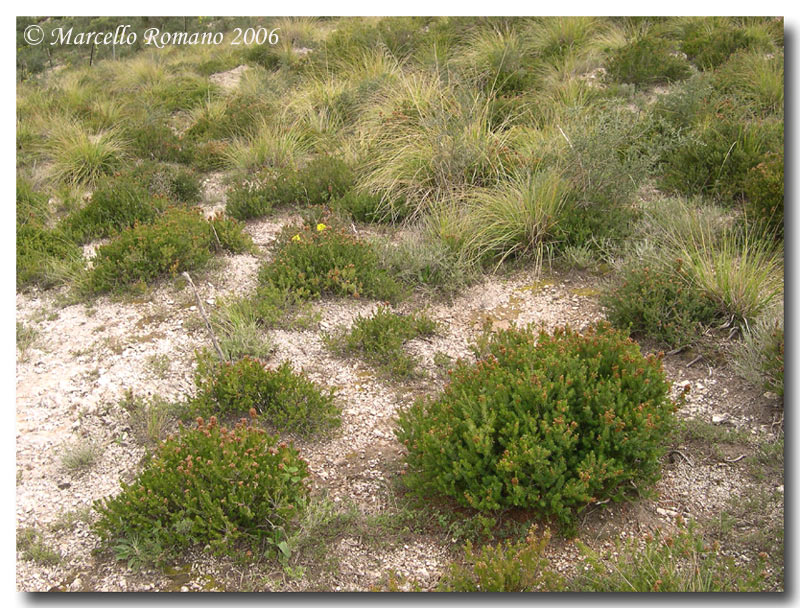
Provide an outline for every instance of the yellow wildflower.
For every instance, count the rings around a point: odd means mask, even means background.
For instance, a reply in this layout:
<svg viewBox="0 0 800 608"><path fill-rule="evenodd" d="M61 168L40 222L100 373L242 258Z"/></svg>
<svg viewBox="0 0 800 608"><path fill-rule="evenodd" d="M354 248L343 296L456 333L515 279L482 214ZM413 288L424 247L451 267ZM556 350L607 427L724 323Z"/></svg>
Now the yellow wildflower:
<svg viewBox="0 0 800 608"><path fill-rule="evenodd" d="M299 242L301 239L300 234L295 234L297 235L293 236L291 240Z"/></svg>
<svg viewBox="0 0 800 608"><path fill-rule="evenodd" d="M318 232L324 231L327 227L325 224L321 223L319 223L316 228Z"/></svg>

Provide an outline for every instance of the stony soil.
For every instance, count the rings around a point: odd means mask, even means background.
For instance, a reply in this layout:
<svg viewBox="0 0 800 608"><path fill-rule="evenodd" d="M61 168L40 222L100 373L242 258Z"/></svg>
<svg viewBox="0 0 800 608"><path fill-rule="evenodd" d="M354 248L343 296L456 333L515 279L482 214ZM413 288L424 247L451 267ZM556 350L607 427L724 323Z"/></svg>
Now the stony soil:
<svg viewBox="0 0 800 608"><path fill-rule="evenodd" d="M86 512L92 501L119 491L119 481L133 478L146 451L128 411L120 403L127 393L177 400L192 392L193 351L209 344L192 291L178 280L161 283L144 295L71 304L60 291L18 293L16 299L17 321L37 331L35 343L17 356L16 379L16 529L35 528L63 558L56 567L17 557L18 590L124 591L231 590L367 590L385 580L390 570L417 582L424 589L434 587L445 566L457 555L457 547L439 536L417 535L410 542L386 546L345 534L327 549L337 558L335 571L304 577L276 576L274 564L255 568L199 554L187 554L185 564L171 569L135 571L105 554L93 554L96 542L85 519L61 526L65 512ZM441 388L443 375L434 357L471 357L469 347L487 323L495 329L526 323L583 328L604 316L596 300L601 279L587 275L519 271L507 276L491 276L449 301L409 301L398 307L402 312L425 304L426 312L442 326L436 337L409 342L408 349L419 357L424 378L403 385L390 382L360 360L339 358L325 348L320 333L350 324L357 315L369 315L378 302L329 299L314 305L320 321L311 329L269 332L274 349L269 366L287 359L320 384L335 387L343 413L342 428L326 440L294 442L311 466L313 492L326 495L336 504L354 504L362 514L378 514L391 508L396 497L394 481L402 465L402 451L392 432L394 415L417 395ZM679 515L687 519L704 518L720 511L745 483L739 454L728 454L721 460L692 453L691 446L682 449L666 461L657 499L596 509L585 515L580 539L599 548L616 539L671 525ZM747 430L755 441L774 435L777 400L734 377L725 367L715 367L683 353L665 358L665 367L677 393L688 382L692 389L680 415ZM260 253L221 257L210 270L193 278L209 311L226 295L246 293L254 287L258 266L269 257L269 246L283 225L299 219L288 213L247 224ZM61 460L78 444L96 446L97 461L85 472L69 473ZM554 563L565 572L579 563L574 543L555 540L549 550ZM208 178L203 206L209 211L225 203L221 175ZM768 481L782 490L782 479Z"/></svg>

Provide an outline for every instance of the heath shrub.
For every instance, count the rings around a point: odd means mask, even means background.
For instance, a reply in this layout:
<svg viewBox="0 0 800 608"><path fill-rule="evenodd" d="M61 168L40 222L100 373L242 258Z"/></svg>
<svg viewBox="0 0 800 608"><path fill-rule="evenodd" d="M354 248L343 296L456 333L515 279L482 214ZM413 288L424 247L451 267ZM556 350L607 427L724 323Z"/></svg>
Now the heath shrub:
<svg viewBox="0 0 800 608"><path fill-rule="evenodd" d="M555 516L570 529L574 522L574 511L602 499L622 500L633 484L642 490L658 479L663 437L672 424L676 405L668 399L669 388L658 356L643 356L634 342L604 322L582 335L566 327L551 334L531 328L499 332L488 344L488 353L474 365L461 361L451 373L451 380L439 397L422 399L400 414L396 434L408 451L406 481L413 490L450 496L461 504L484 512L517 507Z"/></svg>
<svg viewBox="0 0 800 608"><path fill-rule="evenodd" d="M207 545L218 554L229 551L234 543L240 542L255 547L271 543L280 543L308 494L304 481L308 474L307 464L295 450L243 419L232 429L221 427L213 416L208 422L198 417L196 428L182 428L177 436L170 437L159 445L151 460L131 484L121 483L121 491L115 496L95 501L94 508L99 516L92 527L106 546L135 541L159 547L166 553L195 545Z"/></svg>

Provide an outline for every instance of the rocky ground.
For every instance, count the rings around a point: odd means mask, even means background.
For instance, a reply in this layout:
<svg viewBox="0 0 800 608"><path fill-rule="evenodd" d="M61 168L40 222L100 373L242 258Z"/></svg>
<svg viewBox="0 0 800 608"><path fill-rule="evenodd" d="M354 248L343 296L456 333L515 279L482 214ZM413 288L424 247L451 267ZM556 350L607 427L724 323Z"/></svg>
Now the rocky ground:
<svg viewBox="0 0 800 608"><path fill-rule="evenodd" d="M163 282L144 295L71 304L62 291L18 293L16 299L17 321L36 331L33 344L16 354L16 528L38 530L44 543L62 557L54 564L17 556L18 590L122 591L237 590L367 590L385 580L390 569L425 588L433 587L458 547L439 536L416 534L401 543L374 543L346 531L325 550L335 556L335 567L311 576L293 576L266 564L255 568L199 554L187 555L184 564L166 570L135 570L105 554L92 554L97 542L89 530L91 502L118 491L120 481L133 478L146 448L124 403L127 394L177 400L193 391L194 350L210 344L192 292L181 280ZM327 496L332 505L357 509L363 518L392 512L396 494L394 481L402 465L402 451L392 432L394 415L417 395L442 386L441 360L470 356L469 347L487 323L495 329L531 323L582 328L604 317L597 300L600 279L589 275L520 271L507 276L490 276L449 301L412 299L398 307L401 312L421 307L441 325L438 334L406 345L420 360L424 378L400 385L385 379L360 360L337 357L323 346L322 332L349 325L357 315L370 315L378 302L327 299L314 306L319 319L311 329L268 332L274 348L269 365L288 359L320 384L335 387L343 413L343 427L328 439L294 442L310 465L314 493ZM674 524L675 518L704 519L721 511L749 482L742 458L779 432L777 399L743 382L726 369L681 353L665 357L665 367L677 393L688 382L692 389L680 416L700 420L719 428L743 430L750 439L710 455L682 445L666 459L657 499L597 509L585 515L580 539L601 548L615 539ZM254 287L257 270L282 226L299 218L289 213L247 224L259 253L221 257L210 270L193 277L205 307L211 311L225 295L245 293ZM554 563L565 572L577 564L577 550L572 542L554 541L549 549ZM208 212L225 205L220 176L210 176L203 205ZM79 470L65 465L66 458L91 445L94 462ZM782 492L783 478L764 481ZM783 520L783 509L769 516Z"/></svg>

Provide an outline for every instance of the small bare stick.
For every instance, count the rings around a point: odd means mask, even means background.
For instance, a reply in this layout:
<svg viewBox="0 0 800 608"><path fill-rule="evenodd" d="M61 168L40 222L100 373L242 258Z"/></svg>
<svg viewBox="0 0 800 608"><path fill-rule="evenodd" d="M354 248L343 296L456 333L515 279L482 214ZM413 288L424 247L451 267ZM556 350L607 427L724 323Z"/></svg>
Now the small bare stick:
<svg viewBox="0 0 800 608"><path fill-rule="evenodd" d="M701 355L699 355L696 357L686 365L687 368L690 367L702 359L704 357Z"/></svg>
<svg viewBox="0 0 800 608"><path fill-rule="evenodd" d="M199 294L188 272L184 271L182 274L187 280L192 288L196 297L199 309L204 320L213 344L222 362L226 361L225 357L218 343L214 334L209 320L206 314Z"/></svg>
<svg viewBox="0 0 800 608"><path fill-rule="evenodd" d="M692 462L682 451L675 449L673 449L668 452L667 456L671 458L671 460L673 455L678 455L682 457L687 464L691 467L693 467L693 463Z"/></svg>
<svg viewBox="0 0 800 608"><path fill-rule="evenodd" d="M745 457L745 454L744 454L732 459L725 459L723 460L727 463L733 463L737 462Z"/></svg>

